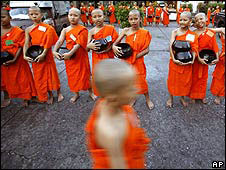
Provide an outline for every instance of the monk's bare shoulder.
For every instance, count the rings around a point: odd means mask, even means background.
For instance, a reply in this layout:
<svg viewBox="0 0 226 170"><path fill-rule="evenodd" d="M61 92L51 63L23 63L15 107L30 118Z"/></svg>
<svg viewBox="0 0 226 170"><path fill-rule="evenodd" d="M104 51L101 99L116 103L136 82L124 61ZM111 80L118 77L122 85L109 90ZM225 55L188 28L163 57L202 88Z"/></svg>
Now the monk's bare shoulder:
<svg viewBox="0 0 226 170"><path fill-rule="evenodd" d="M32 25L28 27L25 29L25 32L28 33L36 26Z"/></svg>
<svg viewBox="0 0 226 170"><path fill-rule="evenodd" d="M73 27L69 26L65 28L64 29L65 33L69 32L72 28Z"/></svg>
<svg viewBox="0 0 226 170"><path fill-rule="evenodd" d="M95 31L95 27L93 27L90 31L89 29L89 34L92 35L93 35Z"/></svg>

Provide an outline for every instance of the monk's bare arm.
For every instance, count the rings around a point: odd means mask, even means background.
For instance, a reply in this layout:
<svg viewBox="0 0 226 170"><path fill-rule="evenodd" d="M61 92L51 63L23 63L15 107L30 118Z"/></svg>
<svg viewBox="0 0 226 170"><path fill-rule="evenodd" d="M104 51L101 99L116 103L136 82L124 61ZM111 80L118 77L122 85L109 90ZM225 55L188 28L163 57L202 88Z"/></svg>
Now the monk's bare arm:
<svg viewBox="0 0 226 170"><path fill-rule="evenodd" d="M60 36L54 47L53 52L53 53L57 52L60 47L61 47L64 42L66 34L66 32L65 27L61 32Z"/></svg>
<svg viewBox="0 0 226 170"><path fill-rule="evenodd" d="M30 34L29 36L30 27L28 27L25 31L25 42L23 48L24 58L26 61L33 62L33 61L30 57L26 56L26 52L29 47L30 41Z"/></svg>
<svg viewBox="0 0 226 170"><path fill-rule="evenodd" d="M217 33L220 33L225 34L225 27L220 27L222 28L207 28Z"/></svg>
<svg viewBox="0 0 226 170"><path fill-rule="evenodd" d="M172 48L172 45L176 38L177 30L173 30L175 31L172 31L170 42L169 48L170 52L170 58L174 61L175 60Z"/></svg>
<svg viewBox="0 0 226 170"><path fill-rule="evenodd" d="M128 33L129 28L124 28L120 35L119 36L115 41L112 46L113 51L116 55L121 56L123 54L121 50L121 47L117 47L116 45L120 42L121 42L121 41L124 37L125 36L126 36L127 31Z"/></svg>
<svg viewBox="0 0 226 170"><path fill-rule="evenodd" d="M110 164L112 169L126 169L128 168L123 154L123 141L119 138L117 133L112 132L112 130L109 134L108 128L101 128L101 126L97 126L96 131L96 139L99 145L105 149L106 149L107 152L109 156Z"/></svg>
<svg viewBox="0 0 226 170"><path fill-rule="evenodd" d="M15 62L22 51L22 47L20 47L20 49L19 47L16 53L15 56L12 60L10 60L2 64L7 65Z"/></svg>
<svg viewBox="0 0 226 170"><path fill-rule="evenodd" d="M90 50L90 44L89 43L91 42L93 33L93 29L91 29L88 34L87 48L86 49L89 53Z"/></svg>
<svg viewBox="0 0 226 170"><path fill-rule="evenodd" d="M149 53L149 47L139 53L137 54L136 58L139 58Z"/></svg>

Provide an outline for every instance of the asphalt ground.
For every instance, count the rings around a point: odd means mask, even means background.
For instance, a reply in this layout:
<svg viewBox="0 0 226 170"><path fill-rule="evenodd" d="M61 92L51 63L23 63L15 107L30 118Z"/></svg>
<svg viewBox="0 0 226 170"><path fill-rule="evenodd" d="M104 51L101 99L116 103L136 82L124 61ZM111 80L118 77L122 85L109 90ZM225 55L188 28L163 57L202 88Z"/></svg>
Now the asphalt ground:
<svg viewBox="0 0 226 170"><path fill-rule="evenodd" d="M212 78L212 74L215 66L210 66L207 91L208 104L204 105L199 102L195 104L191 104L185 109L179 101L179 97L175 97L173 108L166 108L166 101L168 97L168 92L166 82L168 74L169 54L169 38L172 30L177 27L176 22L171 22L168 28L161 25L158 27L146 27L152 35L149 54L145 56L145 62L147 69L147 77L150 96L155 105L154 109L150 111L146 106L144 96L139 97L134 107L141 121L141 125L146 131L152 142L146 155L146 168L163 169L212 169L212 161L221 161L225 162L225 99L220 106L213 103L214 98L210 92L210 86ZM13 99L10 106L1 110L1 169L25 169L30 168L34 169L41 168L51 169L53 168L62 169L66 168L81 169L91 168L91 161L85 145L85 137L84 126L88 118L93 107L94 103L88 96L88 92L80 92L81 96L75 104L72 104L68 101L73 94L69 90L64 62L55 60L60 78L62 92L65 98L61 103L56 103L56 92L54 92L54 105L32 103L26 108L21 108L21 101L18 99ZM217 39L220 50L221 48L219 37ZM89 53L89 59L91 59L91 53ZM115 30L119 31L117 25ZM1 93L1 102L3 96Z"/></svg>

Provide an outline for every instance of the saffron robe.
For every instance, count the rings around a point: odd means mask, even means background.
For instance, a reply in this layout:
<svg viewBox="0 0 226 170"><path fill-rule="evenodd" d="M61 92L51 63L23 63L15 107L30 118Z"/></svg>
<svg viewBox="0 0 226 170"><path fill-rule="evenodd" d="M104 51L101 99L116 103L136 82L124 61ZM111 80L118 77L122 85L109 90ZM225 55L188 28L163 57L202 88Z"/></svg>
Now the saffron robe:
<svg viewBox="0 0 226 170"><path fill-rule="evenodd" d="M193 99L204 99L206 95L207 82L208 78L208 65L202 64L199 62L197 58L196 58L193 65L192 81L192 85L189 97ZM218 51L218 46L216 41L215 32L206 28L206 31L198 37L199 49L197 50L201 51L203 49L211 49L215 51L216 54Z"/></svg>
<svg viewBox="0 0 226 170"><path fill-rule="evenodd" d="M68 84L71 92L78 92L81 90L88 90L90 87L90 68L88 56L88 53L86 49L88 38L88 31L85 26L80 25L78 25L66 33L66 49L71 50L75 44L80 44L80 47L69 60L64 60L66 68L66 71L68 79Z"/></svg>
<svg viewBox="0 0 226 170"><path fill-rule="evenodd" d="M107 36L111 36L112 38L112 45L117 38L118 38L118 34L114 27L115 26L107 25L106 25L104 26L95 34L94 34L92 38L98 40L96 39L106 38ZM96 64L100 61L104 59L110 58L114 58L114 53L112 49L109 51L104 53L98 54L96 52L92 50L92 75L94 78L94 69ZM98 94L97 90L93 81L92 80L92 85L93 91L96 96L98 96Z"/></svg>
<svg viewBox="0 0 226 170"><path fill-rule="evenodd" d="M182 8L181 7L177 13L177 20L176 20L179 25L180 15L184 10L183 8Z"/></svg>
<svg viewBox="0 0 226 170"><path fill-rule="evenodd" d="M169 64L169 70L167 82L167 85L169 93L173 96L185 96L189 95L192 83L192 66L191 64L187 65L179 65L174 63L172 57L173 56L171 56ZM184 34L176 37L176 40L189 41L192 49L192 51L193 51L197 53L198 51L198 35L190 30L189 30ZM193 38L188 38L191 37Z"/></svg>
<svg viewBox="0 0 226 170"><path fill-rule="evenodd" d="M94 24L92 19L92 15L91 14L94 9L95 9L94 6L90 6L88 9L89 16L88 14L88 16L90 24Z"/></svg>
<svg viewBox="0 0 226 170"><path fill-rule="evenodd" d="M129 44L133 50L133 55L128 58L124 60L131 64L135 69L137 73L137 78L136 85L138 89L138 94L144 94L148 92L148 84L146 78L146 67L144 61L144 56L140 57L141 58L136 58L136 55L142 51L149 47L151 40L152 37L148 30L143 29L139 29L138 31L127 36L125 42Z"/></svg>
<svg viewBox="0 0 226 170"><path fill-rule="evenodd" d="M146 7L142 7L142 10L144 14L143 22L143 26L147 26L147 22L146 13Z"/></svg>
<svg viewBox="0 0 226 170"><path fill-rule="evenodd" d="M162 8L161 7L157 7L155 12L155 21L156 23L160 23L161 18ZM159 17L158 20L156 17Z"/></svg>
<svg viewBox="0 0 226 170"><path fill-rule="evenodd" d="M211 11L212 10L208 10L207 13L207 18L206 25L207 27L210 23Z"/></svg>
<svg viewBox="0 0 226 170"><path fill-rule="evenodd" d="M115 13L115 8L112 4L110 7L109 5L109 12L111 12L111 15L109 17L110 24L112 24L116 22Z"/></svg>
<svg viewBox="0 0 226 170"><path fill-rule="evenodd" d="M44 61L38 62L32 62L32 67L34 75L35 86L37 91L38 99L43 102L47 101L48 99L48 91L56 90L60 89L60 82L58 74L52 52L52 47L57 41L58 37L55 30L52 26L49 25L44 23L39 23L41 24L36 25L29 33L31 40L31 45L39 45L43 47L45 49L49 49L45 57Z"/></svg>
<svg viewBox="0 0 226 170"><path fill-rule="evenodd" d="M1 78L4 83L4 87L6 87L0 90L5 90L9 93L9 97L12 98L19 98L29 100L32 96L36 96L37 95L33 78L31 70L28 63L24 60L23 56L23 52L21 49L21 52L17 59L14 63L10 64L7 66L2 65L1 68L3 78L2 76ZM2 36L1 37L1 51L6 51L10 53L15 56L19 48L23 48L24 43L25 39L25 32L21 29L18 27L13 27L11 30ZM10 45L6 42L8 42L11 41Z"/></svg>
<svg viewBox="0 0 226 170"><path fill-rule="evenodd" d="M150 18L148 17L147 20L149 22L153 22L154 16L154 7L152 6L147 8L149 9L147 10L148 12L148 16L149 16L153 15L152 16L152 18Z"/></svg>
<svg viewBox="0 0 226 170"><path fill-rule="evenodd" d="M225 54L222 53L225 53L225 37L224 39L222 35L221 37L222 49L222 51L219 57L219 61L216 65L215 69L212 75L213 77L210 89L211 93L216 96L225 96Z"/></svg>
<svg viewBox="0 0 226 170"><path fill-rule="evenodd" d="M163 25L168 25L169 23L169 14L166 13L170 13L169 12L168 8L163 8L163 22L162 20Z"/></svg>
<svg viewBox="0 0 226 170"><path fill-rule="evenodd" d="M88 23L87 17L86 16L87 8L85 7L81 7L80 10L81 10L81 14L80 17L82 22L84 23ZM84 14L82 14L83 11Z"/></svg>
<svg viewBox="0 0 226 170"><path fill-rule="evenodd" d="M148 146L151 141L151 139L147 137L147 136L144 130L139 125L139 121L136 115L136 113L131 106L127 105L123 105L122 109L125 114L126 120L128 127L128 133L125 138L123 142L123 148L122 148L125 161L128 168L130 169L134 168L138 169L143 169L145 168L144 163L145 165L145 153L148 149ZM96 103L90 116L87 122L85 127L86 135L86 139L87 147L91 155L93 163L92 167L95 169L101 168L102 169L107 169L111 168L110 163L109 156L106 150L98 146L98 145L95 138L96 134L95 131L96 121L98 117L100 112L99 107L104 100L105 99L99 99Z"/></svg>

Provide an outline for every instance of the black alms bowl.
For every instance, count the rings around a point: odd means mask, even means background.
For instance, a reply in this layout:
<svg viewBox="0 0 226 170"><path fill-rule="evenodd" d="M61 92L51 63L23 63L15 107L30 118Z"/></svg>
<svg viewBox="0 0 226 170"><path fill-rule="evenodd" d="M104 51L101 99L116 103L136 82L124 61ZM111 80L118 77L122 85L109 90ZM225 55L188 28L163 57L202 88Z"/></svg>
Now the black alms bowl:
<svg viewBox="0 0 226 170"><path fill-rule="evenodd" d="M116 57L121 58L123 59L124 57L124 59L130 57L133 53L133 51L131 47L128 43L120 43L116 45L119 47L121 47L122 52L123 52L122 56L117 56L116 54Z"/></svg>
<svg viewBox="0 0 226 170"><path fill-rule="evenodd" d="M4 63L8 61L13 59L14 57L11 53L7 52L1 52L0 64L2 65Z"/></svg>
<svg viewBox="0 0 226 170"><path fill-rule="evenodd" d="M44 48L38 45L34 45L30 46L27 50L26 55L27 56L33 59L34 61L38 55L39 56L42 52L43 52Z"/></svg>
<svg viewBox="0 0 226 170"><path fill-rule="evenodd" d="M192 50L191 49L190 43L187 41L175 40L172 45L172 49L176 52L184 52Z"/></svg>
<svg viewBox="0 0 226 170"><path fill-rule="evenodd" d="M191 52L189 51L185 52L179 52L175 53L174 58L175 56L175 59L180 61L184 63L187 63L192 61L193 60L193 56Z"/></svg>
<svg viewBox="0 0 226 170"><path fill-rule="evenodd" d="M100 49L96 50L97 52L101 52L105 50L109 47L109 42L104 38L100 38L102 39L94 40L94 43L100 43L101 44Z"/></svg>
<svg viewBox="0 0 226 170"><path fill-rule="evenodd" d="M206 63L209 64L214 60L216 59L216 55L215 51L214 51L210 49L204 49L200 51L199 54L200 58L205 59L207 59Z"/></svg>

